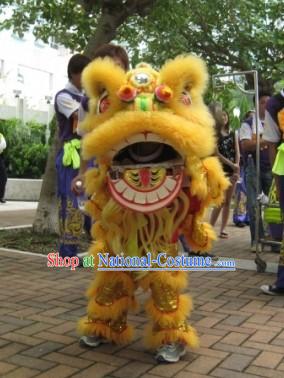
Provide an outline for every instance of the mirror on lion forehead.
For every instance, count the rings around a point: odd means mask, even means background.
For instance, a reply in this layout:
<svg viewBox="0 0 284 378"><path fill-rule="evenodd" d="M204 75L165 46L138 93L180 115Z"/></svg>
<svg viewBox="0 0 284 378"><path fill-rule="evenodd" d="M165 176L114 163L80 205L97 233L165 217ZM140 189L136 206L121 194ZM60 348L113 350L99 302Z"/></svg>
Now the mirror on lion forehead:
<svg viewBox="0 0 284 378"><path fill-rule="evenodd" d="M136 83L140 85L144 85L150 83L151 79L149 75L145 73L141 72L142 73L135 74L134 78L133 78Z"/></svg>

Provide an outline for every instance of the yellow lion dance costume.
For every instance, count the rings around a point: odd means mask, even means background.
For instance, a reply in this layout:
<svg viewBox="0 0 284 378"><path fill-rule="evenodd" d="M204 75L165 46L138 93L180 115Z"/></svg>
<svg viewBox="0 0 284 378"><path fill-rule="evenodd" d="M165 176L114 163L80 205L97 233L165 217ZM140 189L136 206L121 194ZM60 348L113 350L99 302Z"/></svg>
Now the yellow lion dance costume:
<svg viewBox="0 0 284 378"><path fill-rule="evenodd" d="M216 157L212 157L215 147L213 120L202 100L208 77L205 63L199 58L191 55L178 57L166 63L158 73L145 63L126 73L109 59L97 59L86 68L83 74L83 84L90 99L90 110L82 125L86 133L83 141L82 152L84 159L97 159L98 167L88 171L85 178L86 191L90 198L85 207L95 221L92 230L93 243L90 250L96 261L98 252L128 256L143 256L150 251L153 257L162 251L172 256L178 256L178 234L184 234L188 243L193 250L204 251L210 250L215 235L210 225L201 221L208 204L220 205L228 182ZM151 320L146 333L146 342L152 349L171 345L183 347L176 360L184 353L184 346L196 347L199 340L194 329L188 325L186 319L192 307L191 298L180 292L187 287L186 271L172 271L139 272L123 271L99 271L87 293L89 300L86 318L80 320L79 329L81 334L118 343L127 343L131 341L133 331L127 320L127 311L137 307L134 295L136 288L151 289L152 296L146 305L146 310Z"/></svg>

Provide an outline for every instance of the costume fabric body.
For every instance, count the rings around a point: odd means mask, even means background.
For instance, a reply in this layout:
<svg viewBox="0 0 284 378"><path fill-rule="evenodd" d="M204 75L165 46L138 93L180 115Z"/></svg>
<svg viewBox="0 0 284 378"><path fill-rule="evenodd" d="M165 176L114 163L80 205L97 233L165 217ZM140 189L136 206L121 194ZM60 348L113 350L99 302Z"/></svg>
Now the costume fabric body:
<svg viewBox="0 0 284 378"><path fill-rule="evenodd" d="M61 147L56 156L57 182L57 191L59 211L60 237L60 243L59 252L62 257L73 256L77 254L79 241L83 228L84 219L81 212L78 207L78 201L77 197L71 190L71 183L74 177L78 175L80 164L80 157L79 153L80 145L80 138L73 129L73 123L72 114L78 110L81 99L83 95L77 88L68 82L66 88L57 93L55 100L55 108L59 132Z"/></svg>
<svg viewBox="0 0 284 378"><path fill-rule="evenodd" d="M85 180L86 190L90 198L86 205L86 209L96 221L92 228L93 243L89 249L97 264L99 253L108 253L112 256L121 255L143 257L150 251L153 259L161 252L174 257L178 255L177 243L179 235L183 234L192 250L209 251L215 235L210 225L201 221L208 204L220 205L223 199L223 193L229 184L216 157L210 157L215 151L215 141L213 134L213 120L202 100L202 96L207 80L207 72L204 62L195 56L179 57L165 64L159 73L143 62L127 74L108 59L99 59L90 64L83 73L83 84L90 99L90 110L80 127L85 130L82 152L84 159L97 158L98 168L87 171ZM147 346L153 348L166 344L180 342L195 348L198 344L198 338L194 329L188 324L186 319L192 307L190 295L181 294L187 285L187 274L183 271L131 272L131 268L127 271L98 271L87 293L89 300L86 317L79 321L80 334L100 336L116 343L128 343L132 337L132 328L127 322L127 310L136 309L135 290L139 287L151 291L151 297L145 306L150 319L146 335ZM108 93L107 97L103 94L104 89Z"/></svg>
<svg viewBox="0 0 284 378"><path fill-rule="evenodd" d="M249 217L247 209L247 198L245 182L245 178L244 169L243 165L241 165L240 172L240 177L237 183L235 191L235 202L233 214L233 221L236 226L244 226L249 223Z"/></svg>
<svg viewBox="0 0 284 378"><path fill-rule="evenodd" d="M268 141L272 143L278 144L278 152L276 156L275 162L272 170L277 178L279 184L280 194L279 202L282 215L282 226L284 223L284 89L278 95L271 97L267 104L266 115L266 126L263 138ZM282 246L281 244L279 263L277 275L277 279L275 284L277 288L284 289L284 226L282 229Z"/></svg>

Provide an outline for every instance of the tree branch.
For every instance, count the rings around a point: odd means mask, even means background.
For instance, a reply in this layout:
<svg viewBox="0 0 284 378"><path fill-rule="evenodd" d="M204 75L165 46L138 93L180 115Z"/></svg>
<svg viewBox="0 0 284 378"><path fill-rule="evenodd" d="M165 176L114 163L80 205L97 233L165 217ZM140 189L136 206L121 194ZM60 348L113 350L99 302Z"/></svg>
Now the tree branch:
<svg viewBox="0 0 284 378"><path fill-rule="evenodd" d="M98 23L95 35L90 38L86 47L84 53L92 59L95 51L101 44L109 42L115 38L118 29L127 19L129 17L137 13L141 16L142 12L145 17L150 12L156 0L129 0L124 3L120 1L114 0L103 0L102 13ZM89 3L94 3L94 1L90 0Z"/></svg>
<svg viewBox="0 0 284 378"><path fill-rule="evenodd" d="M88 0L78 0L78 2L82 7L85 11L86 13L90 13L95 5L101 5L102 7L102 2L104 1Z"/></svg>

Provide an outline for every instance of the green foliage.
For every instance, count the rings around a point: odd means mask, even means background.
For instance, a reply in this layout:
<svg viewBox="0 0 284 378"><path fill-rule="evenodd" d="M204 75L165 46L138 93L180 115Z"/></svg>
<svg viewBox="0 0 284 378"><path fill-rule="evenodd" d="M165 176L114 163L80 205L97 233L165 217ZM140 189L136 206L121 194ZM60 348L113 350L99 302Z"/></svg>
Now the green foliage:
<svg viewBox="0 0 284 378"><path fill-rule="evenodd" d="M268 1L262 0L241 0L237 2L232 0L159 0L150 15L145 18L132 17L130 21L120 29L119 37L126 40L129 46L134 52L135 61L145 60L158 65L167 59L183 53L193 52L207 60L211 75L217 68L219 72L223 70L240 71L255 69L259 71L263 79L273 81L281 79L284 73L283 56L284 33L283 28L283 0L277 0ZM137 50L137 46L143 48Z"/></svg>
<svg viewBox="0 0 284 378"><path fill-rule="evenodd" d="M147 5L151 12L146 12L146 17L137 4L143 9L143 2L131 0L102 0L98 1L92 0L79 1L75 0L48 1L40 0L7 0L0 3L0 13L5 11L8 4L11 11L5 18L0 28L12 28L14 32L21 35L32 26L34 35L45 42L52 40L76 51L82 51L101 26L100 21L102 16L108 13L109 19L106 29L119 27L115 38L118 43L122 43L127 46L134 63L144 60L157 66L166 60L182 53L193 52L201 56L207 61L211 73L228 69L238 71L257 69L264 79L268 79L270 83L283 79L284 72L283 55L284 37L282 16L283 12L283 0L241 0L237 2L233 0L156 0ZM124 22L119 22L120 12L124 8L127 15Z"/></svg>
<svg viewBox="0 0 284 378"><path fill-rule="evenodd" d="M236 84L230 83L216 90L212 94L211 101L218 101L222 103L223 109L227 111L229 115L230 123L230 127L233 129L237 129L240 127L241 123L245 117L246 113L250 110L254 108L254 105L252 99L254 95L246 94L240 90ZM236 115L236 111L240 113Z"/></svg>
<svg viewBox="0 0 284 378"><path fill-rule="evenodd" d="M28 122L24 124L20 121L16 119L9 119L11 120L0 121L0 131L4 136L8 145L4 153L4 157L9 177L20 178L41 178L44 172L49 146L44 144L45 138L45 126L34 122Z"/></svg>
<svg viewBox="0 0 284 378"><path fill-rule="evenodd" d="M284 87L284 79L282 80L281 80L275 83L274 85L274 89L275 93L279 93Z"/></svg>

